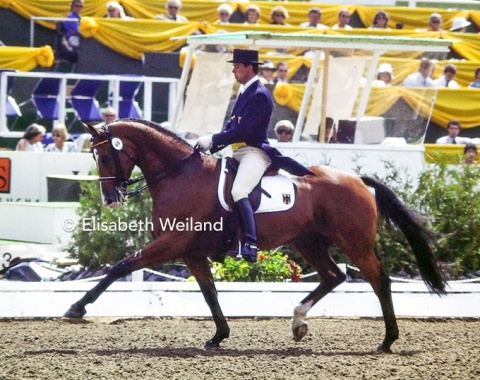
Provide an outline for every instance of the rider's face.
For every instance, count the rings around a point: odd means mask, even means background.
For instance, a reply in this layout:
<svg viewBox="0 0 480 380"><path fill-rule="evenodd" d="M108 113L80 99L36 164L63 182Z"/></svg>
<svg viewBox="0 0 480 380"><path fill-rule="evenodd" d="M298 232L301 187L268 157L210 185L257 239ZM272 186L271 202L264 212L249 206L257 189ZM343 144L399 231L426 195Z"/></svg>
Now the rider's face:
<svg viewBox="0 0 480 380"><path fill-rule="evenodd" d="M232 73L234 74L236 81L240 83L240 84L244 84L248 82L254 75L253 72L253 68L251 65L247 65L240 63L234 63L233 66Z"/></svg>

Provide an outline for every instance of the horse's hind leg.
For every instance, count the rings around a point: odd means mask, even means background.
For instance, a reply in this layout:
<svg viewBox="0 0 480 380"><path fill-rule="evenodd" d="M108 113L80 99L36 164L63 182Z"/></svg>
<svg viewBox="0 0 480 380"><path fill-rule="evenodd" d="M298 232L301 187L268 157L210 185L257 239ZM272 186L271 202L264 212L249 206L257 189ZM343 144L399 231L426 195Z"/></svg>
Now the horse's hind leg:
<svg viewBox="0 0 480 380"><path fill-rule="evenodd" d="M378 348L379 351L390 353L393 342L398 339L399 332L394 309L391 291L391 281L389 277L382 268L372 248L362 252L369 252L362 256L358 254L359 251L354 251L358 253L354 256L347 253L352 261L360 270L363 276L371 285L380 302L386 329L385 337L382 343Z"/></svg>
<svg viewBox="0 0 480 380"><path fill-rule="evenodd" d="M335 263L328 252L330 244L329 240L318 234L313 234L306 236L302 236L298 241L294 242L294 246L302 256L317 272L322 280L319 286L306 296L294 310L294 316L292 328L295 341L299 341L305 336L308 331L308 324L305 320L308 312L316 303L329 293L336 287L345 281L346 276Z"/></svg>
<svg viewBox="0 0 480 380"><path fill-rule="evenodd" d="M195 277L199 285L203 295L211 311L216 327L216 332L214 336L205 343L205 348L218 348L223 340L229 337L230 330L219 303L217 291L215 287L214 281L208 262L207 258L186 258L185 256L184 260L190 271Z"/></svg>

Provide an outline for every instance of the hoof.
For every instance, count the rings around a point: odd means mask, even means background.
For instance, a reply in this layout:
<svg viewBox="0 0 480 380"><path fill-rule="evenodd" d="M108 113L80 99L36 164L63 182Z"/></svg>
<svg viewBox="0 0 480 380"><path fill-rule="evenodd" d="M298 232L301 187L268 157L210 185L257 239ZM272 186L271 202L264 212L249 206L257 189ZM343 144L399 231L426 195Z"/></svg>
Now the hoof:
<svg viewBox="0 0 480 380"><path fill-rule="evenodd" d="M382 344L378 346L377 351L379 351L381 353L391 354L392 352L391 348L390 347L383 344Z"/></svg>
<svg viewBox="0 0 480 380"><path fill-rule="evenodd" d="M86 309L83 307L78 306L77 304L73 304L70 308L64 315L65 318L73 318L78 319L83 317L86 313Z"/></svg>
<svg viewBox="0 0 480 380"><path fill-rule="evenodd" d="M304 338L308 331L308 324L303 324L293 329L294 340L297 342L301 341Z"/></svg>
<svg viewBox="0 0 480 380"><path fill-rule="evenodd" d="M205 349L215 349L220 348L220 345L218 343L214 342L211 340L210 340L206 342L204 346Z"/></svg>

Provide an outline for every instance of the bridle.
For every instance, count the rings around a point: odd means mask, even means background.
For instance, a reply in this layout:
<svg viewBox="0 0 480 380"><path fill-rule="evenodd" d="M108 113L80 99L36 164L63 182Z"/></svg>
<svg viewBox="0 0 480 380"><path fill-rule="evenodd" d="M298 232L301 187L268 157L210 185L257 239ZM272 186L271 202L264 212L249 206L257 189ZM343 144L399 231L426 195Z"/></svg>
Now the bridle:
<svg viewBox="0 0 480 380"><path fill-rule="evenodd" d="M114 137L106 125L102 125L101 129L105 132L106 139L92 145L92 152L95 147L107 143L109 144L110 155L113 159L115 170L115 176L98 177L99 182L115 182L115 189L118 193L122 201L126 200L141 193L144 190L148 188L147 183L131 191L126 191L127 187L146 179L143 175L133 178L124 178L121 164L119 154L121 152L126 155L129 160L136 164L134 158L129 154L123 150L116 149L113 142ZM200 153L199 149L195 147L193 152L179 161L174 165L165 170L160 171L154 175L154 183L155 183L173 174L191 158L191 157ZM95 153L94 156L94 160L96 161Z"/></svg>

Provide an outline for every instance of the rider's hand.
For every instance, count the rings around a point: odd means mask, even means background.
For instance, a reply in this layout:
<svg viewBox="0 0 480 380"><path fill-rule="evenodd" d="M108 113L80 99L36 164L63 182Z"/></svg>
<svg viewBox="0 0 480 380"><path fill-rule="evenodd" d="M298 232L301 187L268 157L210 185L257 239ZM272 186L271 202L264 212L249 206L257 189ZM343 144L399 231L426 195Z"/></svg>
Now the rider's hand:
<svg viewBox="0 0 480 380"><path fill-rule="evenodd" d="M212 140L212 136L214 135L204 135L206 136L202 136L197 140L196 145L199 146L201 151L204 152L205 152L212 148L213 143Z"/></svg>

